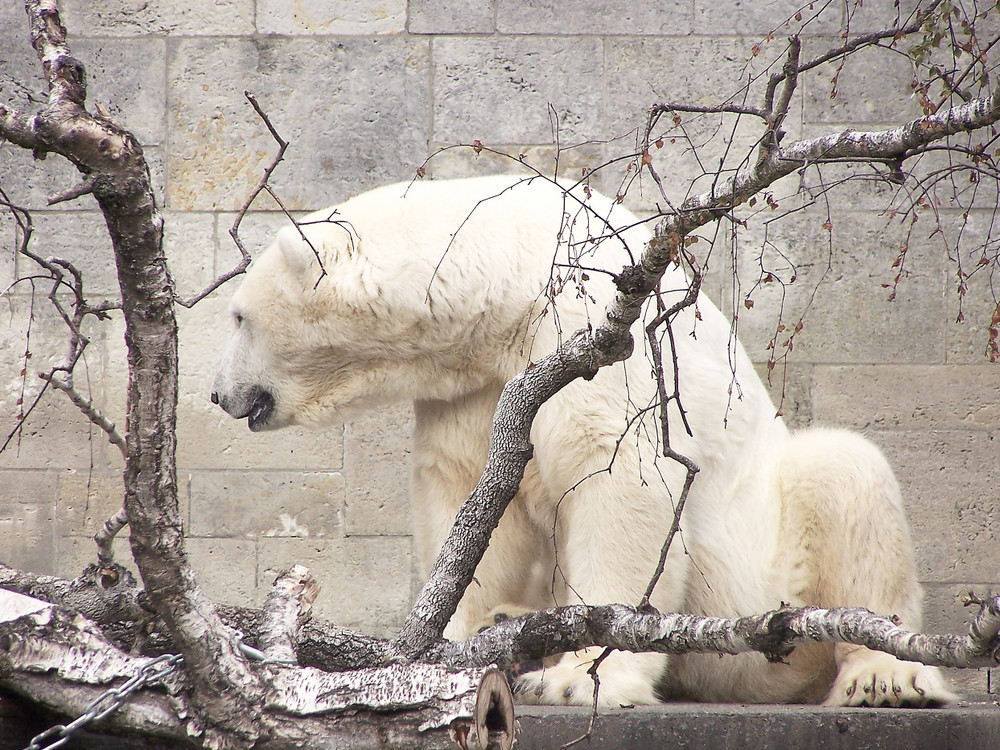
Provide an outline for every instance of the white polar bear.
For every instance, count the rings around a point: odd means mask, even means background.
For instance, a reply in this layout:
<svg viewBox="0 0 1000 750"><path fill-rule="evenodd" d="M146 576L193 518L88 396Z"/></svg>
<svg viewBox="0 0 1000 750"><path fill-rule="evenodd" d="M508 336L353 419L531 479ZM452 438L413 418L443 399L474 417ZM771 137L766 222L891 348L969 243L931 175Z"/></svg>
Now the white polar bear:
<svg viewBox="0 0 1000 750"><path fill-rule="evenodd" d="M580 328L596 324L615 291L612 275L642 251L651 234L630 212L601 195L565 191L548 181L495 177L386 186L309 217L304 226L311 248L291 226L279 232L276 242L254 261L230 305L235 328L225 348L211 399L255 430L332 423L379 404L411 399L415 406L413 495L416 551L424 575L485 464L494 408L504 382ZM673 322L681 400L693 437L686 433L676 401L670 405L670 444L701 466L683 514L682 539L673 546L651 603L660 610L738 617L790 605L863 606L920 626L920 594L899 488L882 454L862 437L818 428L790 436L743 349L731 339L729 323L705 297ZM639 325L631 358L570 385L539 409L531 432L535 455L445 635L468 638L497 611L520 611L573 603L638 603L654 570L684 476L682 467L660 455L651 367ZM735 656L613 653L600 667L600 700L605 705L655 703L660 696L716 701L910 705L946 702L953 698L937 670L857 647L817 644L797 648L785 663L771 664L758 654ZM586 670L601 649L574 652L523 678L518 690L526 701L586 704L593 699L593 682ZM661 285L667 306L679 298L688 284L681 269L671 269Z"/></svg>

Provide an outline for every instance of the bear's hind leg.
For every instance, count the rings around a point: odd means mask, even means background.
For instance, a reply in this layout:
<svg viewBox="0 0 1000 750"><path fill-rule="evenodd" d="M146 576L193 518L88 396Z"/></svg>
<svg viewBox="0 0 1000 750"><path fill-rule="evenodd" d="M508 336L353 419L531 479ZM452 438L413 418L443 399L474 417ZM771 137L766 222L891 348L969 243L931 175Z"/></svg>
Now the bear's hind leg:
<svg viewBox="0 0 1000 750"><path fill-rule="evenodd" d="M917 581L913 551L899 488L892 471L880 450L859 435L836 430L814 429L793 436L779 464L778 481L783 504L782 537L795 548L791 578L800 582L792 593L794 602L825 607L851 606L867 608L877 613L897 616L905 628L920 628L921 591ZM956 698L936 668L897 659L890 655L849 644L836 644L834 651L837 673L824 702L828 705L919 706L946 704Z"/></svg>

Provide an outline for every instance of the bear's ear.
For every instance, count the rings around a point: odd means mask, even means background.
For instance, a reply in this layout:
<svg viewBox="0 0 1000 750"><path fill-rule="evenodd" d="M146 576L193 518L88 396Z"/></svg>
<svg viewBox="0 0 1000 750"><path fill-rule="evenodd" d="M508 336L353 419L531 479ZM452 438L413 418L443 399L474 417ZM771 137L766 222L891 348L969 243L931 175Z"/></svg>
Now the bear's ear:
<svg viewBox="0 0 1000 750"><path fill-rule="evenodd" d="M291 226L285 226L280 229L277 235L276 242L283 255L288 266L292 272L298 275L304 275L319 264L314 251L303 239L297 227Z"/></svg>

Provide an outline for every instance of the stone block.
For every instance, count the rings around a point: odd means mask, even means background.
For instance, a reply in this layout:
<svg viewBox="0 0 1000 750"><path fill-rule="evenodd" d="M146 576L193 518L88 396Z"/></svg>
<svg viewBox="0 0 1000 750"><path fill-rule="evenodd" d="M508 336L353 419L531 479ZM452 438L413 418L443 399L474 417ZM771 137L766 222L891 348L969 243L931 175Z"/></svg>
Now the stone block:
<svg viewBox="0 0 1000 750"><path fill-rule="evenodd" d="M443 37L435 40L433 84L433 140L442 143L471 143L474 139L504 143L550 144L556 141L556 120L559 140L566 143L603 137L601 75L603 52L600 40L593 38L520 37L501 38Z"/></svg>
<svg viewBox="0 0 1000 750"><path fill-rule="evenodd" d="M409 535L412 530L409 490L411 469L410 458L413 425L412 408L408 405L383 408L371 416L353 420L345 426L345 473L349 481L344 513L344 530L346 535Z"/></svg>
<svg viewBox="0 0 1000 750"><path fill-rule="evenodd" d="M494 32L494 3L490 0L410 0L408 4L408 30L413 34L488 34Z"/></svg>
<svg viewBox="0 0 1000 750"><path fill-rule="evenodd" d="M124 501L124 481L121 472L98 472L86 470L68 470L59 473L58 504L58 531L60 538L79 536L91 538L96 534L105 522L122 508ZM183 503L182 507L186 510L186 491L179 494Z"/></svg>
<svg viewBox="0 0 1000 750"><path fill-rule="evenodd" d="M400 34L406 29L407 0L347 0L331 4L320 0L307 0L290 5L280 0L258 0L256 18L258 34L300 35L363 35Z"/></svg>
<svg viewBox="0 0 1000 750"><path fill-rule="evenodd" d="M47 87L39 60L31 45L29 24L23 3L9 3L0 8L0 83L0 104L10 110L23 112L32 111L45 103L47 95ZM21 149L5 142L0 151Z"/></svg>
<svg viewBox="0 0 1000 750"><path fill-rule="evenodd" d="M979 431L908 431L869 434L885 451L896 472L912 526L920 579L928 584L956 581L990 581L995 579L1000 566L1000 545L995 520L1000 512L1000 503L995 490L995 470L998 447L996 434Z"/></svg>
<svg viewBox="0 0 1000 750"><path fill-rule="evenodd" d="M942 583L924 584L924 632L944 634L967 634L972 620L979 611L979 606L967 605L963 602L970 593L985 597L991 593L997 591L1000 586L997 581L986 583Z"/></svg>
<svg viewBox="0 0 1000 750"><path fill-rule="evenodd" d="M913 75L912 63L906 56L878 47L866 47L845 58L838 57L800 77L799 81L802 100L803 118L806 123L831 123L860 125L864 123L893 125L903 123L921 116L919 103L910 85ZM804 40L801 57L808 60L844 43L835 36Z"/></svg>
<svg viewBox="0 0 1000 750"><path fill-rule="evenodd" d="M277 575L295 564L306 565L321 584L321 589L313 610L315 616L327 619L338 625L380 635L401 624L409 610L412 557L409 537L387 538L354 537L343 539L309 539L259 538L258 602L262 602Z"/></svg>
<svg viewBox="0 0 1000 750"><path fill-rule="evenodd" d="M0 438L0 445L10 437L10 443L0 454L0 468L84 468L101 464L107 454L106 440L63 392L50 388L43 392L43 383L37 375L65 361L70 331L42 293L43 286L39 284L39 293L34 302L18 294L8 296L3 302L6 325L0 328L0 422L4 426ZM104 359L103 329L86 323L83 331L92 341L86 352L86 360L77 366L76 389L86 398L92 399L98 408L103 408L100 385ZM15 431L22 410L26 417L20 429Z"/></svg>
<svg viewBox="0 0 1000 750"><path fill-rule="evenodd" d="M983 584L963 583L924 584L924 623L922 631L929 633L952 634L963 636L968 634L971 621L978 611L978 606L964 606L962 599L971 591L983 596L998 589L998 583ZM996 678L989 675L989 669L948 669L944 670L946 676L960 695L985 694Z"/></svg>
<svg viewBox="0 0 1000 750"><path fill-rule="evenodd" d="M5 296L11 292L16 276L15 272L16 258L20 244L21 233L18 226L11 213L5 210L0 213L0 294Z"/></svg>
<svg viewBox="0 0 1000 750"><path fill-rule="evenodd" d="M193 537L292 537L313 538L338 537L342 535L342 516L344 505L344 477L340 473L256 471L237 472L215 471L197 471L190 475L191 506L188 534Z"/></svg>
<svg viewBox="0 0 1000 750"><path fill-rule="evenodd" d="M57 481L55 473L46 471L17 471L0 468L0 482L3 486L0 499L0 560L6 565L38 573L52 574L56 569L55 520Z"/></svg>
<svg viewBox="0 0 1000 750"><path fill-rule="evenodd" d="M57 541L58 547L57 565L55 575L69 579L77 577L88 565L97 563L97 548L92 538L77 536L70 537L59 537ZM126 568L141 582L141 578L138 569L133 560L130 545L128 527L116 536L112 544L112 550L115 561Z"/></svg>
<svg viewBox="0 0 1000 750"><path fill-rule="evenodd" d="M204 289L215 279L214 268L217 242L216 235L216 217L209 213L164 212L164 249L177 296L183 299L190 298Z"/></svg>
<svg viewBox="0 0 1000 750"><path fill-rule="evenodd" d="M658 0L646 3L637 3L619 0L610 2L603 0L571 0L560 2L552 1L526 3L519 0L498 0L496 12L496 28L501 34L604 35L642 35L685 36L692 33L693 25L691 4L680 0Z"/></svg>
<svg viewBox="0 0 1000 750"><path fill-rule="evenodd" d="M608 100L606 108L608 131L620 136L645 123L646 113L653 103L678 103L708 107L722 104L730 100L756 102L765 89L757 79L764 73L769 62L753 56L752 49L755 39L741 37L729 38L694 37L685 35L678 37L610 39L607 43L604 86ZM700 119L696 114L681 114L686 126L699 123ZM749 93L744 96L745 80L749 74L756 80ZM672 119L665 115L663 125L672 124ZM703 129L710 132L715 126L707 124Z"/></svg>
<svg viewBox="0 0 1000 750"><path fill-rule="evenodd" d="M826 214L825 210L804 209L771 221L785 202L779 199L779 209L749 219L749 228L741 231L738 274L736 278L740 337L753 359L767 358L770 341L774 341L773 355L779 359L792 345L792 362L859 363L941 363L944 359L943 330L943 258L919 238L906 236L905 229L893 224L886 226L883 216L857 212ZM910 241L903 269L894 267L901 245ZM895 299L890 301L894 278L901 270L905 276L895 290ZM804 329L790 337L801 320ZM830 221L829 232L823 225Z"/></svg>
<svg viewBox="0 0 1000 750"><path fill-rule="evenodd" d="M950 230L945 294L947 307L945 329L947 362L952 363L982 364L988 361L988 329L1000 302L1000 297L995 280L1000 272L1000 262L995 251L996 239L994 209L945 212L946 230ZM988 192L997 189L996 181L984 181L980 206L996 205L997 199ZM966 292L959 296L959 267L967 276L964 280Z"/></svg>
<svg viewBox="0 0 1000 750"><path fill-rule="evenodd" d="M901 366L817 366L813 390L814 412L818 421L868 429L963 430L996 428L1000 423L1000 379L995 366Z"/></svg>
<svg viewBox="0 0 1000 750"><path fill-rule="evenodd" d="M103 436L69 400L62 392L49 392L44 394L37 407L28 414L19 433L13 435L8 446L0 455L0 470L11 468L64 469L68 468L85 469L90 466L103 467L109 456ZM14 415L5 421L4 441L13 431L17 412L4 410L5 416ZM32 403L33 399L25 399L26 408ZM117 454L117 449L112 447L111 451Z"/></svg>
<svg viewBox="0 0 1000 750"><path fill-rule="evenodd" d="M797 429L809 426L814 419L813 408L813 367L792 362L787 364L780 363L769 372L763 364L756 365L757 372L769 390L772 400L790 428Z"/></svg>
<svg viewBox="0 0 1000 750"><path fill-rule="evenodd" d="M748 38L668 37L660 38L626 38L607 40L604 82L605 112L603 137L615 139L604 145L607 160L635 152L636 139L647 129L649 108L656 103L711 107L733 102L759 103L763 94L763 74L769 61L753 57L751 50L754 40ZM747 116L687 113L665 113L654 124L651 139L661 145L650 150L653 166L659 172L668 199L678 205L688 196L710 190L720 169L725 177L753 157L762 132L761 123ZM640 211L666 205L653 180L644 169L630 191L627 205ZM633 179L626 170L638 167L634 160L620 162L607 170L613 184ZM783 125L792 138L800 131L799 112L793 109ZM748 75L753 81L749 91L744 91Z"/></svg>
<svg viewBox="0 0 1000 750"><path fill-rule="evenodd" d="M238 539L188 538L186 542L187 555L202 590L211 600L222 604L246 606L260 606L264 598L257 595L256 576L258 557L254 540Z"/></svg>
<svg viewBox="0 0 1000 750"><path fill-rule="evenodd" d="M215 0L209 3L198 0L180 0L173 2L152 4L141 0L113 0L109 2L93 3L88 0L65 0L61 5L63 23L73 36L93 36L104 37L170 35L189 36L254 34L254 0Z"/></svg>
<svg viewBox="0 0 1000 750"><path fill-rule="evenodd" d="M776 40L783 40L792 34L801 35L831 34L839 32L843 20L840 5L824 6L819 13L811 5L802 3L797 0L780 0L776 2L760 3L753 0L731 0L723 3L699 2L694 3L693 33L708 36L738 35L755 38L765 47L764 55L768 52L766 38L773 33Z"/></svg>
<svg viewBox="0 0 1000 750"><path fill-rule="evenodd" d="M81 40L73 44L73 54L84 63L87 72L89 109L93 110L97 103L101 104L113 117L133 134L143 146L163 145L166 141L165 80L167 39L148 36L134 39L118 39L113 42Z"/></svg>
<svg viewBox="0 0 1000 750"><path fill-rule="evenodd" d="M953 691L959 695L960 699L973 700L978 696L989 693L992 687L995 694L996 677L990 675L991 670L995 675L996 671L987 668L967 669L957 669L943 668L942 673L951 686Z"/></svg>
<svg viewBox="0 0 1000 750"><path fill-rule="evenodd" d="M406 38L351 39L257 37L220 40L185 39L172 46L168 60L168 101L172 147L168 168L169 180L168 206L180 210L233 210L243 204L278 148L242 94L245 89L252 91L280 134L291 143L280 168L274 174L270 183L290 209L320 208L377 185L410 177L427 152L428 41ZM242 71L240 75L220 78L215 72L221 69Z"/></svg>
<svg viewBox="0 0 1000 750"><path fill-rule="evenodd" d="M484 143L484 149L477 153L473 145L442 144L439 150L433 152L426 165L426 175L433 179L448 179L497 174L513 174L528 178L540 174L548 179L554 176L568 180L579 180L583 174L600 166L603 161L603 150L597 144L584 144L561 148L551 145L496 145Z"/></svg>
<svg viewBox="0 0 1000 750"><path fill-rule="evenodd" d="M118 299L120 295L113 247L103 215L97 211L69 211L45 212L33 212L34 231L31 241L31 251L43 258L55 257L70 261L83 276L85 294L93 301L98 301L94 297ZM18 260L18 275L23 276L37 273L39 268L33 261L22 256Z"/></svg>

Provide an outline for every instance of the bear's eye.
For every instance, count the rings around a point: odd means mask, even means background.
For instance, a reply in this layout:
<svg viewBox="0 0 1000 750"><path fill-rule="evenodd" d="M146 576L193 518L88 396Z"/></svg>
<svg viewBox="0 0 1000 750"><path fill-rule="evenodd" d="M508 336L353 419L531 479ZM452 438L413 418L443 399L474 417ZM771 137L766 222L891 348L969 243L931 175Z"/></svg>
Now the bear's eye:
<svg viewBox="0 0 1000 750"><path fill-rule="evenodd" d="M244 319L243 315L239 313L234 313L234 318L237 328L243 325Z"/></svg>

